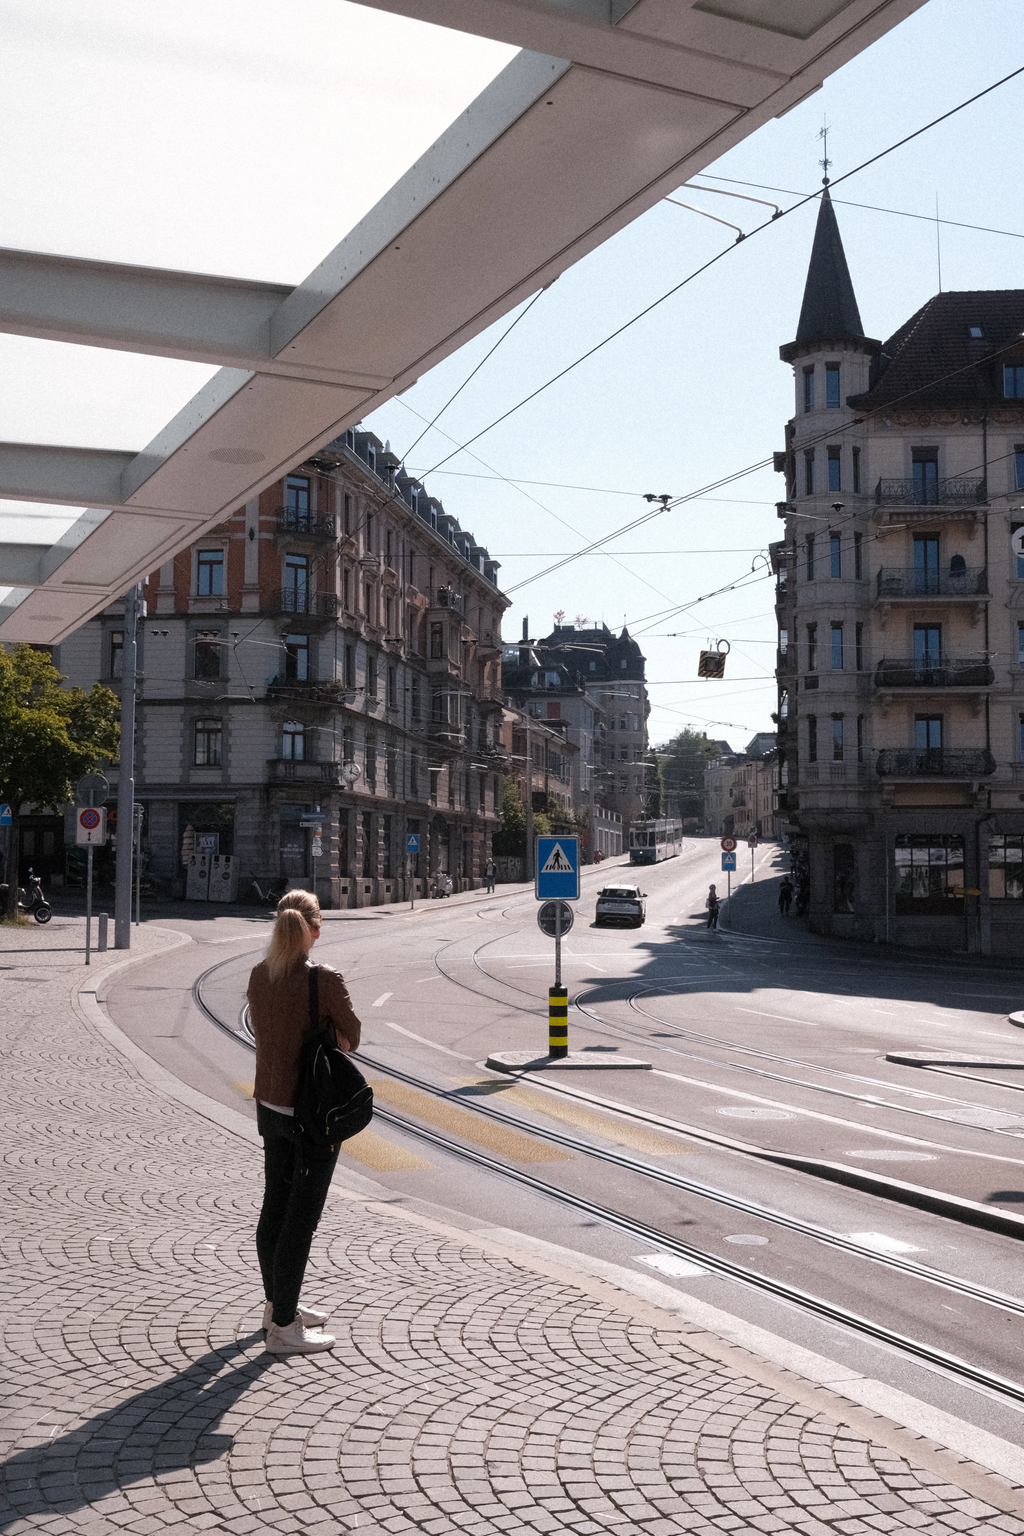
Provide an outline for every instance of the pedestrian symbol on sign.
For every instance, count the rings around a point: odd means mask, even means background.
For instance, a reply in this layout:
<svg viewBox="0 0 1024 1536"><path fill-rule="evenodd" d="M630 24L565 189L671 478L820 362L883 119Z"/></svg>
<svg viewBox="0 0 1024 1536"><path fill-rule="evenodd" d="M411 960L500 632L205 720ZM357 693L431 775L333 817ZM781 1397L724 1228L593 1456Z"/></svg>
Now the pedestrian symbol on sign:
<svg viewBox="0 0 1024 1536"><path fill-rule="evenodd" d="M541 874L575 874L575 867L563 850L560 843L556 842L543 865Z"/></svg>

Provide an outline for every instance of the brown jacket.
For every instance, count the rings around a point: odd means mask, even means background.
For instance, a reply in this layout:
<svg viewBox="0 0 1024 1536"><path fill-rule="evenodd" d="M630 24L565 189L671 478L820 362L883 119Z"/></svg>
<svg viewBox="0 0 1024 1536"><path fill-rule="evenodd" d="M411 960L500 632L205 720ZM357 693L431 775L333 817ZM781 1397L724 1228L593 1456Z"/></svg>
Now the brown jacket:
<svg viewBox="0 0 1024 1536"><path fill-rule="evenodd" d="M294 1106L298 1077L298 1062L302 1041L309 1023L309 960L303 960L278 982L272 982L263 961L252 970L247 991L256 1050L254 1097L259 1102L286 1107ZM317 966L320 1016L333 1023L339 1044L346 1050L355 1050L360 1042L361 1024L354 1012L342 975L329 966Z"/></svg>

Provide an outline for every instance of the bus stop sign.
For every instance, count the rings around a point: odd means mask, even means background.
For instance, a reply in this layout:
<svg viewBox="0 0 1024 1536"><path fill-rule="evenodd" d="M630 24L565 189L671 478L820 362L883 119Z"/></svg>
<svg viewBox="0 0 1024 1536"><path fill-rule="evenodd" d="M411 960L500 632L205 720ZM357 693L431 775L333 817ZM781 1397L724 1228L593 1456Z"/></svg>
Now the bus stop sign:
<svg viewBox="0 0 1024 1536"><path fill-rule="evenodd" d="M538 837L536 841L535 892L537 899L542 901L555 899L572 900L579 899L579 839L575 837L549 837Z"/></svg>

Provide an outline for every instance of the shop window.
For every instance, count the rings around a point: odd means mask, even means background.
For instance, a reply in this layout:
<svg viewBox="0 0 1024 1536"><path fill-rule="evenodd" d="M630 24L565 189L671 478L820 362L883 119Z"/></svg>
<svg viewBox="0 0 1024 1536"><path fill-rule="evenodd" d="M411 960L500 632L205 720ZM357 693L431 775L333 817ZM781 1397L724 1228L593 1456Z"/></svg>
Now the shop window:
<svg viewBox="0 0 1024 1536"><path fill-rule="evenodd" d="M382 865L381 874L383 878L388 879L393 877L392 858L392 840L393 818L389 813L382 817Z"/></svg>
<svg viewBox="0 0 1024 1536"><path fill-rule="evenodd" d="M916 916L941 915L958 915L964 910L962 893L964 886L964 839L959 834L897 834L894 850L895 878L895 908L897 915Z"/></svg>
<svg viewBox="0 0 1024 1536"><path fill-rule="evenodd" d="M375 844L373 822L373 813L366 811L361 814L362 832L362 877L371 879L375 873L376 862L375 853Z"/></svg>
<svg viewBox="0 0 1024 1536"><path fill-rule="evenodd" d="M209 718L196 720L194 731L194 765L199 766L220 766L222 759L222 745L223 729L221 720Z"/></svg>
<svg viewBox="0 0 1024 1536"><path fill-rule="evenodd" d="M1024 837L1020 834L992 835L989 840L989 894L992 900L1024 902Z"/></svg>

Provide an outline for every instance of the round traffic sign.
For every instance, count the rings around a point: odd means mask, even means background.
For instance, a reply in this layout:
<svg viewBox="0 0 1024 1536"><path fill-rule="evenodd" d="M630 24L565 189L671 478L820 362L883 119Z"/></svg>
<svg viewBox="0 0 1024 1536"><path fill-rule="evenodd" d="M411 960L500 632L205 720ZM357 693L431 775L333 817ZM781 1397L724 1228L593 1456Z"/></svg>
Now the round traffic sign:
<svg viewBox="0 0 1024 1536"><path fill-rule="evenodd" d="M537 914L538 926L548 937L556 937L556 906L561 908L561 935L564 937L572 927L574 919L574 910L565 900L556 903L553 899L544 902L539 906Z"/></svg>
<svg viewBox="0 0 1024 1536"><path fill-rule="evenodd" d="M101 804L107 799L109 792L109 782L104 775L97 773L86 773L78 782L76 786L76 799L79 804L90 805Z"/></svg>
<svg viewBox="0 0 1024 1536"><path fill-rule="evenodd" d="M735 837L727 836L722 838L720 843L721 849L725 852L731 852L735 850L737 846L737 841Z"/></svg>
<svg viewBox="0 0 1024 1536"><path fill-rule="evenodd" d="M101 815L99 811L95 809L89 808L80 811L79 816L79 822L82 827L89 831L93 831L100 825L101 819Z"/></svg>

